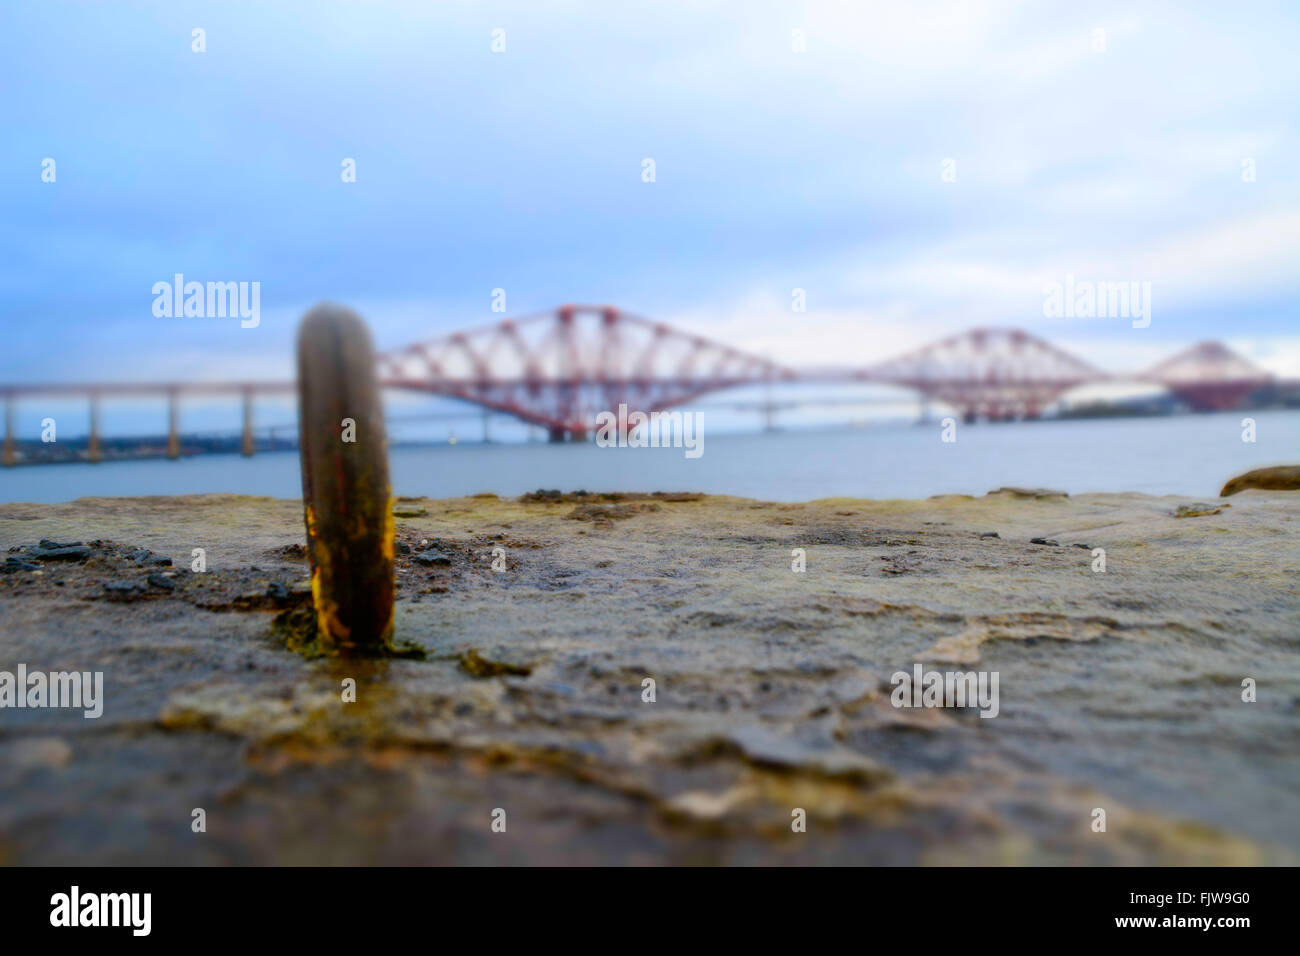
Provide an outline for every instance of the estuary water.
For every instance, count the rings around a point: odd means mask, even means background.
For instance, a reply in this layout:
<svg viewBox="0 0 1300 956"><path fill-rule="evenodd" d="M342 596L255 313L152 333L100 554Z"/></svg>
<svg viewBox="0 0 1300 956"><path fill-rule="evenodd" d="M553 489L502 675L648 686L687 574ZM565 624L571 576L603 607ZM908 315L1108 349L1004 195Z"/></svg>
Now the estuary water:
<svg viewBox="0 0 1300 956"><path fill-rule="evenodd" d="M1050 487L1070 492L1135 492L1213 497L1230 476L1264 465L1300 463L1300 411L1282 410L1147 418L957 425L954 442L943 442L940 424L847 427L714 436L704 430L703 455L690 460L682 448L617 448L583 444L470 444L394 447L389 453L395 495L446 497L491 492L509 497L540 488L599 491L698 491L780 501L803 501L826 497L919 498L948 493L979 495L1003 485ZM234 493L279 497L300 496L298 454L279 452L244 458L233 455L204 455L182 459L29 466L0 470L0 502L63 502L81 497ZM1254 419L1254 441L1243 441L1244 418Z"/></svg>

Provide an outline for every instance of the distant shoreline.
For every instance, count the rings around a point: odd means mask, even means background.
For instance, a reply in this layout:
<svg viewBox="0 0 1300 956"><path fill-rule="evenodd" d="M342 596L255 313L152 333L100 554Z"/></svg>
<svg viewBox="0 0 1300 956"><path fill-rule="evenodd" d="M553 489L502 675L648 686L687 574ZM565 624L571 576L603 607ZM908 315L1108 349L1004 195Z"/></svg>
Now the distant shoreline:
<svg viewBox="0 0 1300 956"><path fill-rule="evenodd" d="M85 436L55 443L46 443L31 439L16 439L13 443L16 460L9 467L64 464L104 464L112 462L169 460L166 436L99 438L100 460L92 462L89 457L89 443ZM1058 415L1011 421L981 421L965 424L969 427L995 427L1013 424L1044 424L1069 422L1195 417L1203 413L1180 411L1174 408L1136 407L1104 403L1072 410ZM181 434L179 459L200 457L242 455L240 435L218 437ZM925 426L938 422L942 415L925 420L890 419L870 422L837 422L781 427L773 430L789 433ZM484 440L457 437L453 440L435 439L390 442L390 449L443 448L457 446L488 447L531 447L553 443L533 440ZM298 451L298 442L294 439L259 440L255 446L255 455ZM1281 403L1274 403L1233 410L1244 414L1255 412L1300 411L1300 406ZM763 430L738 430L717 433L712 437L763 435Z"/></svg>
<svg viewBox="0 0 1300 956"><path fill-rule="evenodd" d="M1005 485L1056 488L1072 493L1124 491L1157 495L1215 496L1228 479L1255 468L1292 464L1300 441L1300 414L1268 410L1247 416L1237 413L1104 420L1080 419L948 427L941 424L787 429L754 433L708 434L700 459L686 459L682 448L614 448L590 442L555 444L395 442L389 450L393 494L453 497L489 492L509 497L545 488L610 492L634 488L671 488L769 501L801 502L837 497L873 500L923 499L942 494L979 494ZM67 462L64 468L0 467L0 501L64 502L87 496L163 496L234 493L282 498L295 497L302 491L299 456L291 446L242 457L234 453L106 459L103 463ZM1243 417L1251 418L1250 435L1243 434Z"/></svg>

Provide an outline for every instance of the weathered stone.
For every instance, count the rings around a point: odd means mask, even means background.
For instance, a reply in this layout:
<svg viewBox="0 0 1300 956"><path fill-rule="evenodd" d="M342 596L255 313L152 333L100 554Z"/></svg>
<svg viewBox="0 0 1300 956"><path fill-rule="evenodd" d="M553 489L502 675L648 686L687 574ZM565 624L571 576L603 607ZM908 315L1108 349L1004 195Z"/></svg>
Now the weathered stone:
<svg viewBox="0 0 1300 956"><path fill-rule="evenodd" d="M66 546L49 547L39 546L29 550L28 555L41 561L84 561L91 557L94 550L84 545L68 545Z"/></svg>
<svg viewBox="0 0 1300 956"><path fill-rule="evenodd" d="M1230 479L1221 489L1220 496L1227 497L1249 489L1272 490L1300 490L1300 464L1291 466L1279 466L1256 469Z"/></svg>
<svg viewBox="0 0 1300 956"><path fill-rule="evenodd" d="M59 506L0 505L0 552L35 540L101 536L109 543L90 561L49 572L0 575L0 659L55 670L104 671L105 711L99 721L43 710L0 711L0 860L13 864L493 863L506 845L488 829L484 808L508 807L511 860L536 863L655 862L1182 864L1297 863L1300 846L1297 716L1300 539L1280 531L1300 522L1300 496L1256 491L1239 499L1227 521L1171 521L1172 500L1137 495L790 503L628 496L661 504L604 534L566 516L578 503L465 498L431 504L419 532L457 559L434 575L411 554L395 556L397 578L424 599L397 604L394 636L422 646L426 660L309 658L288 652L273 619L314 614L303 594L301 558L278 553L301 529L301 503L229 496L85 500ZM894 708L890 677L919 663L936 670L999 672L1003 707L993 720L959 708ZM211 568L177 586L105 601L104 580L144 573L110 542L138 540L144 527L158 551L180 555L204 541ZM1024 546L1044 529L1107 549L1111 572L1092 575L1085 560ZM194 839L184 812L206 804L210 838ZM499 545L512 555L505 574L478 558ZM1094 806L1109 810L1105 840L1087 827ZM1241 701L1244 677L1260 679L1260 704ZM791 807L807 810L808 833L790 834ZM899 549L901 574L880 574L881 558ZM791 549L809 548L806 572L791 572ZM340 697L343 679L356 680L356 702ZM977 528L1006 530L1003 540L980 539Z"/></svg>
<svg viewBox="0 0 1300 956"><path fill-rule="evenodd" d="M1022 498L1046 498L1069 497L1065 491L1049 489L1013 487L1004 486L989 492L988 496L999 495L1005 495Z"/></svg>

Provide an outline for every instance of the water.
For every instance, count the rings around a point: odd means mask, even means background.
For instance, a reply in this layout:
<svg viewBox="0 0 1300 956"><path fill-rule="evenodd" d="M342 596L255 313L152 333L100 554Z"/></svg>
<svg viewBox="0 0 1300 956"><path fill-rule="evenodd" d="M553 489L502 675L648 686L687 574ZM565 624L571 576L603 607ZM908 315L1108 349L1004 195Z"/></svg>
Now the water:
<svg viewBox="0 0 1300 956"><path fill-rule="evenodd" d="M1215 496L1226 478L1261 465L1300 463L1300 411L1269 411L1134 419L958 425L956 443L941 443L939 426L877 426L705 437L703 457L690 461L680 448L617 449L583 445L508 444L394 448L390 456L394 490L397 495L458 496L488 491L511 496L544 487L566 490L682 490L737 495L767 500L798 501L825 497L920 498L943 493L981 494L1003 485L1042 486L1078 493L1098 491ZM297 453L266 453L250 458L209 455L185 459L35 466L0 470L0 501L61 502L84 496L170 495L223 492L291 498L301 494ZM1256 422L1257 442L1243 443L1241 421L1248 413Z"/></svg>

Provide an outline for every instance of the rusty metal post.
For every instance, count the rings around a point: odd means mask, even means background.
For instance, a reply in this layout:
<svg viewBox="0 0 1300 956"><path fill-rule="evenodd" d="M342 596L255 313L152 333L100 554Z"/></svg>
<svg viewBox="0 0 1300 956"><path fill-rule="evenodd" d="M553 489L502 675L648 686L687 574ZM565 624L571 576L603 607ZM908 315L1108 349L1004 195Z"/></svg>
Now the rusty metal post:
<svg viewBox="0 0 1300 956"><path fill-rule="evenodd" d="M391 646L394 608L394 527L385 433L372 341L363 320L353 311L334 305L319 305L304 317L298 332L299 431L304 507L313 596L320 645L327 651L380 651Z"/></svg>
<svg viewBox="0 0 1300 956"><path fill-rule="evenodd" d="M90 425L87 457L89 462L96 463L101 462L101 453L99 445L99 394L92 392L90 396L89 414L90 418Z"/></svg>
<svg viewBox="0 0 1300 956"><path fill-rule="evenodd" d="M168 411L169 425L167 451L167 458L174 460L180 458L179 433L179 419L178 396L176 388L170 388L168 392Z"/></svg>
<svg viewBox="0 0 1300 956"><path fill-rule="evenodd" d="M241 454L246 457L253 457L255 450L253 435L253 411L252 388L245 387L242 391L243 413L243 421L241 447Z"/></svg>

